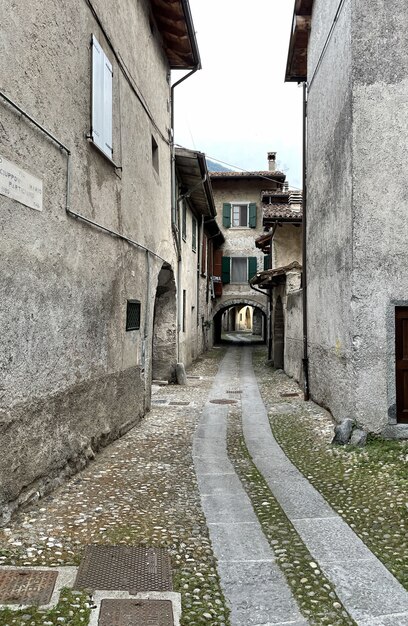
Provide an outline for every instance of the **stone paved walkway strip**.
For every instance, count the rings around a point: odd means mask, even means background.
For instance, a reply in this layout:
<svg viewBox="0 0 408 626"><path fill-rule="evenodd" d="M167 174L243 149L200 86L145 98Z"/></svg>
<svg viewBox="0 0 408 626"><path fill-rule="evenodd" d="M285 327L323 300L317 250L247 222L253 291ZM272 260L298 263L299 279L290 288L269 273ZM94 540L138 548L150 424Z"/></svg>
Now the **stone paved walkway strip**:
<svg viewBox="0 0 408 626"><path fill-rule="evenodd" d="M273 626L306 626L307 622L302 617L284 577L276 563L274 555L265 537L249 500L228 458L226 448L226 438L228 406L210 404L211 399L225 397L237 370L236 356L231 350L224 359L212 387L194 438L193 455L202 504L207 521L214 552L218 560L218 569L223 590L231 609L231 626Z"/></svg>
<svg viewBox="0 0 408 626"><path fill-rule="evenodd" d="M251 348L241 349L241 374L243 431L247 446L255 464L266 480L271 490L314 558L319 564L322 570L335 586L338 596L347 610L360 626L408 626L408 593L332 508L288 459L272 435L266 410L262 400L252 366Z"/></svg>

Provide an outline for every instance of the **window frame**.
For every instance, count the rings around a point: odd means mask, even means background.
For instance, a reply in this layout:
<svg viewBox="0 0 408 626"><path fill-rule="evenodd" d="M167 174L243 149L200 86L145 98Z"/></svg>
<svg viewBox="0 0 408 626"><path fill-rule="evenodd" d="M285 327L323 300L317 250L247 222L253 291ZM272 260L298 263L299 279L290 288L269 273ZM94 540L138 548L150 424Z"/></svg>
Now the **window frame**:
<svg viewBox="0 0 408 626"><path fill-rule="evenodd" d="M231 202L231 228L245 228L245 229L249 228L249 202ZM234 224L234 207L238 207L240 208L239 213L239 222L241 218L241 207L245 207L246 205L246 225L238 224L239 225Z"/></svg>

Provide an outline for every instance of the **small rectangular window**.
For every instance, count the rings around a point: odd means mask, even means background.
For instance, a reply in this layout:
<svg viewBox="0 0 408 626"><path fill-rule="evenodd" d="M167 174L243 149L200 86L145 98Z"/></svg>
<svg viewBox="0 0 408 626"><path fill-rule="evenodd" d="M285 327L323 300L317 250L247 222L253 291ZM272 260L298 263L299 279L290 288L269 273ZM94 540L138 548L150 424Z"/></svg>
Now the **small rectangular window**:
<svg viewBox="0 0 408 626"><path fill-rule="evenodd" d="M152 154L152 164L156 172L159 173L159 153L158 144L152 134L151 140Z"/></svg>
<svg viewBox="0 0 408 626"><path fill-rule="evenodd" d="M126 331L136 330L140 329L140 301L134 300L128 300L127 303L126 327Z"/></svg>
<svg viewBox="0 0 408 626"><path fill-rule="evenodd" d="M192 220L192 249L195 253L197 249L197 221L195 217L193 215Z"/></svg>
<svg viewBox="0 0 408 626"><path fill-rule="evenodd" d="M113 155L112 140L112 87L113 75L112 66L108 58L103 51L95 36L92 34L92 120L91 137L96 146L111 159Z"/></svg>

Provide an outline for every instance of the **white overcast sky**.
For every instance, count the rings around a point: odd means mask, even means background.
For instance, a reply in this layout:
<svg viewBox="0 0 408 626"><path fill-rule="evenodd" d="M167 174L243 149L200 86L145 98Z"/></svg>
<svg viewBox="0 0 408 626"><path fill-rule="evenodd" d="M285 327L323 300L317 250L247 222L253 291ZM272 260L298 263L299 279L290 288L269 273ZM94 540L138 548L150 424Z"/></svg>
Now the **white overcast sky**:
<svg viewBox="0 0 408 626"><path fill-rule="evenodd" d="M248 170L267 170L267 151L277 151L278 168L284 170L291 187L301 187L302 91L301 86L284 83L284 78L293 12L293 0L189 0L197 36L203 68L175 89L175 140L180 145L205 152L209 158L213 157Z"/></svg>

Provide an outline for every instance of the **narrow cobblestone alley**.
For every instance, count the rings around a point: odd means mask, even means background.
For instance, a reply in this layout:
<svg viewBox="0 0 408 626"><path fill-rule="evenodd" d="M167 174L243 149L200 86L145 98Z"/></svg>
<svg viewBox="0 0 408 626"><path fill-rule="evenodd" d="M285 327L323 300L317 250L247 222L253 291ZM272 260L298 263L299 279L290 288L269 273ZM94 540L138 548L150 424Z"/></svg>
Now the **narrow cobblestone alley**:
<svg viewBox="0 0 408 626"><path fill-rule="evenodd" d="M131 432L101 452L89 466L49 496L18 515L8 527L0 531L0 576L7 571L59 571L52 598L36 602L40 607L19 607L17 600L0 610L0 626L68 624L72 626L138 624L122 613L121 621L108 615L119 615L117 604L107 605L104 621L97 618L103 602L137 601L140 609L145 599L171 602L174 624L224 626L303 626L309 625L408 626L408 593L348 525L288 459L272 435L269 416L313 415L329 431L328 415L311 403L304 404L298 386L281 372L274 372L270 398L261 397L252 363L253 355L258 379L271 379L264 347L243 347L215 348L201 357L188 371L188 386L167 385L153 388L152 410ZM77 568L84 559L85 546L121 546L127 559L137 547L160 549L171 558L172 582L161 587L133 589L131 583L108 587L78 583ZM169 615L155 618L157 624L171 624ZM111 573L100 564L102 580L108 580Z"/></svg>

